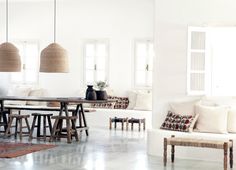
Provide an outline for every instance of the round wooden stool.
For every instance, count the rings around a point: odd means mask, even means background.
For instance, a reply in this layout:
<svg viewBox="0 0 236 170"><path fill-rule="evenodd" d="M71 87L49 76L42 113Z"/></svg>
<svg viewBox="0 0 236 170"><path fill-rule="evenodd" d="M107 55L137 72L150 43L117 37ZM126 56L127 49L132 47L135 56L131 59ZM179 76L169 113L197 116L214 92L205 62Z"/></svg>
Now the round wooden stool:
<svg viewBox="0 0 236 170"><path fill-rule="evenodd" d="M46 137L50 137L52 133L52 129L51 116L53 116L53 114L39 113L33 113L32 112L33 120L30 132L29 139L30 140L34 139L32 138L39 139L44 139L44 141L46 141ZM37 136L35 137L33 137L34 128L37 128ZM41 124L43 125L43 135L41 135ZM46 131L48 127L49 129L50 135L45 134L47 133ZM43 122L42 124L41 122L41 117L43 121ZM37 120L37 125L36 123ZM47 124L48 121L48 126Z"/></svg>
<svg viewBox="0 0 236 170"><path fill-rule="evenodd" d="M56 140L54 139L67 138L67 143L71 143L72 137L74 136L76 140L76 141L80 141L79 140L78 132L77 132L75 123L77 118L77 116L52 116L52 119L55 119L54 126L53 124L52 134L50 139L50 143L51 142ZM63 123L64 119L66 122L66 128L63 128Z"/></svg>
<svg viewBox="0 0 236 170"><path fill-rule="evenodd" d="M112 127L112 123L114 122L114 129L116 129L117 125L117 123L121 123L121 128L123 131L124 127L124 123L127 122L128 118L121 118L113 117L115 118L110 118L109 125L111 131Z"/></svg>
<svg viewBox="0 0 236 170"><path fill-rule="evenodd" d="M30 132L30 128L29 124L28 119L30 116L31 115L22 115L14 114L10 114L9 117L9 121L6 132L5 131L5 136L9 136L12 135L10 131L14 119L16 120L15 131L15 138L16 138L18 133L19 133L20 139L21 141L23 134L26 134L28 136ZM22 120L24 119L25 120L26 126L23 126ZM23 130L25 127L28 131L27 132L23 132ZM19 127L19 132L18 129L18 125Z"/></svg>

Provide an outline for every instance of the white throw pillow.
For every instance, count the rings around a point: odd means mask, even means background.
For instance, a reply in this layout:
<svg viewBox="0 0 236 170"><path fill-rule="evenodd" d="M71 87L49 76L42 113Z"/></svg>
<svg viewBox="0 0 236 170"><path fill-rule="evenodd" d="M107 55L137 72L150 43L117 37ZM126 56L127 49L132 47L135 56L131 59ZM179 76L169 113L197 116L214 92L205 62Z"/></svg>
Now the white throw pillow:
<svg viewBox="0 0 236 170"><path fill-rule="evenodd" d="M138 95L137 92L133 91L129 91L128 94L129 104L127 108L128 109L134 109L135 105L136 105L137 95Z"/></svg>
<svg viewBox="0 0 236 170"><path fill-rule="evenodd" d="M134 110L152 110L152 97L151 93L141 93L137 94L136 104L135 105Z"/></svg>
<svg viewBox="0 0 236 170"><path fill-rule="evenodd" d="M70 96L75 97L80 97L85 98L86 96L86 89L81 89L76 91Z"/></svg>
<svg viewBox="0 0 236 170"><path fill-rule="evenodd" d="M34 89L36 90L32 90L29 92L29 96L32 97L42 97L46 95L46 90L44 89ZM46 105L46 103L44 102L32 101L28 101L27 100L26 105L37 105L35 106L40 105Z"/></svg>
<svg viewBox="0 0 236 170"><path fill-rule="evenodd" d="M14 87L16 88L12 89L9 90L7 95L9 96L13 96L24 97L28 96L31 89L30 87ZM26 103L26 101L5 101L4 104L15 105L25 105Z"/></svg>
<svg viewBox="0 0 236 170"><path fill-rule="evenodd" d="M194 117L194 118L189 128L189 132L193 132L194 127L195 128L197 121L199 117L199 114L196 114Z"/></svg>
<svg viewBox="0 0 236 170"><path fill-rule="evenodd" d="M230 109L228 113L228 132L231 133L236 133L236 108L232 109Z"/></svg>
<svg viewBox="0 0 236 170"><path fill-rule="evenodd" d="M195 105L200 102L197 100L193 100L195 101L191 101L177 102L171 102L170 105L170 110L175 113L177 114L184 115L195 115Z"/></svg>
<svg viewBox="0 0 236 170"><path fill-rule="evenodd" d="M227 124L228 112L229 108L225 106L216 106L214 107L210 106L196 105L196 114L199 114L199 118L198 118L196 126L196 130L200 132L221 133L227 133Z"/></svg>
<svg viewBox="0 0 236 170"><path fill-rule="evenodd" d="M104 90L106 91L108 96L114 96L115 93L114 90L108 87Z"/></svg>

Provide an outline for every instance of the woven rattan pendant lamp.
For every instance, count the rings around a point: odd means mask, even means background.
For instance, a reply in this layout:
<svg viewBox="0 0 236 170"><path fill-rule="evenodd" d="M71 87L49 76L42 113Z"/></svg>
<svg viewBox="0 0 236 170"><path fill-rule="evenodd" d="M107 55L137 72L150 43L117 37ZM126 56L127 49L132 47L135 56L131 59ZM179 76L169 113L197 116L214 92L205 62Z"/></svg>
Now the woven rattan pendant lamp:
<svg viewBox="0 0 236 170"><path fill-rule="evenodd" d="M40 72L55 73L65 73L69 72L69 65L67 53L65 49L58 44L56 42L56 0L54 0L54 43L49 44L46 48L41 51L40 60Z"/></svg>
<svg viewBox="0 0 236 170"><path fill-rule="evenodd" d="M8 0L6 0L6 42L1 44L0 45L0 72L20 72L21 70L21 59L19 54L19 50L11 43L8 42Z"/></svg>

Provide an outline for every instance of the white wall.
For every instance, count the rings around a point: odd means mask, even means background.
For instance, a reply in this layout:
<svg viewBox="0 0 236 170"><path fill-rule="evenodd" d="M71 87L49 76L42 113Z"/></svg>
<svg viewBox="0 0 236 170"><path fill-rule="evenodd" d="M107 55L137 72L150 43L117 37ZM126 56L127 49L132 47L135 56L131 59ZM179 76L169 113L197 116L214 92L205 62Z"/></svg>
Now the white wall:
<svg viewBox="0 0 236 170"><path fill-rule="evenodd" d="M68 50L70 59L70 73L66 74L52 74L40 73L39 85L48 89L51 94L60 95L70 95L83 86L83 74L82 45L83 40L97 38L105 38L110 40L110 74L109 76L111 88L115 90L118 94L123 95L126 90L132 88L132 76L133 50L132 43L135 38L153 38L153 19L154 15L153 11L153 7L154 0L79 0L58 0L58 11L57 40L62 46ZM13 1L9 6L9 40L28 39L35 39L40 41L40 49L44 48L53 41L53 1ZM0 4L0 42L5 41L5 5L2 1Z"/></svg>
<svg viewBox="0 0 236 170"><path fill-rule="evenodd" d="M154 67L153 100L153 127L158 128L162 122L167 112L168 106L168 102L175 100L179 100L192 99L193 97L186 95L187 61L187 26L202 26L207 25L211 26L220 25L218 26L236 25L236 15L234 15L236 8L236 1L234 0L193 0L155 0L155 28L156 56Z"/></svg>

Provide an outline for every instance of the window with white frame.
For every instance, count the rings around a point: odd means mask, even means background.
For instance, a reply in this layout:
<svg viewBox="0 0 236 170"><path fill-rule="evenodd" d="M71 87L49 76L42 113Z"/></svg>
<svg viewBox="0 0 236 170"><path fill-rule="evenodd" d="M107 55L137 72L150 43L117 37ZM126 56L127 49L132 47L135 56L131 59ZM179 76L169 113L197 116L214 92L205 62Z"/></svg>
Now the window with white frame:
<svg viewBox="0 0 236 170"><path fill-rule="evenodd" d="M144 40L137 40L136 39L134 47L135 49L134 55L135 53L134 75L134 86L137 88L151 88L152 84L152 78L153 64L154 50L153 45L153 41L151 40L146 39Z"/></svg>
<svg viewBox="0 0 236 170"><path fill-rule="evenodd" d="M108 40L89 40L84 43L84 81L86 85L91 84L93 84L98 81L104 81L108 82L108 69L109 49L109 44Z"/></svg>
<svg viewBox="0 0 236 170"><path fill-rule="evenodd" d="M189 27L188 32L188 56L187 81L187 90L188 94L195 95L200 95L205 93L206 87L206 81L205 83L206 75L206 65L205 67L206 61L206 30L205 28L193 27Z"/></svg>
<svg viewBox="0 0 236 170"><path fill-rule="evenodd" d="M39 65L39 46L38 42L30 41L19 41L13 44L18 48L20 56L21 56L21 64L22 64L21 68L21 72L11 73L11 81L12 83L21 84L34 84L38 83Z"/></svg>
<svg viewBox="0 0 236 170"><path fill-rule="evenodd" d="M235 46L236 42L236 27L207 27L203 28L195 27L190 27L188 33L188 90L188 94L194 95L195 94L202 94L214 96L236 96L236 81L235 77L236 69L235 65L236 61L236 50Z"/></svg>

